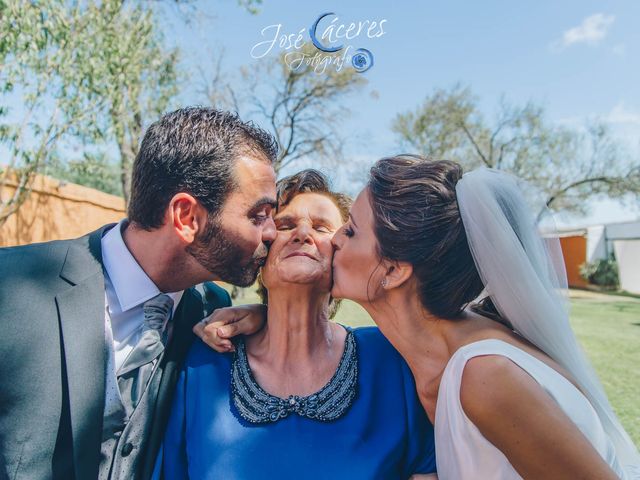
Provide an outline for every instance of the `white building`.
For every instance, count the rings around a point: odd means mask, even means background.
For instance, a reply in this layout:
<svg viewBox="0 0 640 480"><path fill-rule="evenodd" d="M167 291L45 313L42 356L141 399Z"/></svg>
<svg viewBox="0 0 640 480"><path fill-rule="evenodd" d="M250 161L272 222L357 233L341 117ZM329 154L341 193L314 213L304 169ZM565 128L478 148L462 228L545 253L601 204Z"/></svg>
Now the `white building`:
<svg viewBox="0 0 640 480"><path fill-rule="evenodd" d="M598 259L603 259L614 253L617 262L619 271L620 288L631 293L640 294L640 221L636 221L596 226L586 228L587 246L587 261L592 262Z"/></svg>

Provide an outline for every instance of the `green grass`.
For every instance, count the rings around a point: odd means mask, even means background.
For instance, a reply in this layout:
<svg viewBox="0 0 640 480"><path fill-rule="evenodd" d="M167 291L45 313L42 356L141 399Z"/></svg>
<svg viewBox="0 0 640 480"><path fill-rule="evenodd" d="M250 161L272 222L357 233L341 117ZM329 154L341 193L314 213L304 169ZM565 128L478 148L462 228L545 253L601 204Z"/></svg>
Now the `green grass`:
<svg viewBox="0 0 640 480"><path fill-rule="evenodd" d="M580 342L591 361L621 422L636 444L640 446L640 302L634 297L594 295L586 298L572 298L571 322ZM372 325L373 321L359 305L349 301L344 301L336 317L336 321L353 326ZM258 299L251 289L244 289L245 297L236 299L234 303L256 303Z"/></svg>
<svg viewBox="0 0 640 480"><path fill-rule="evenodd" d="M593 299L572 299L571 321L580 342L594 366L617 415L636 444L640 446L640 301L618 297L614 301Z"/></svg>

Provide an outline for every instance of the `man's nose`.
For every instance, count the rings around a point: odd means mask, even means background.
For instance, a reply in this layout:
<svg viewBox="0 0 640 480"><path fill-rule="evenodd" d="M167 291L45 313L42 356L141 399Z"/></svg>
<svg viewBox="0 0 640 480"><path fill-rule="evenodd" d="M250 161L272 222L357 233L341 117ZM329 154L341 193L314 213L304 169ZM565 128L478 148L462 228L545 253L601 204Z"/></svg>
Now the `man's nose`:
<svg viewBox="0 0 640 480"><path fill-rule="evenodd" d="M262 232L262 240L264 244L270 245L275 239L277 235L277 231L273 218L269 217L265 222Z"/></svg>

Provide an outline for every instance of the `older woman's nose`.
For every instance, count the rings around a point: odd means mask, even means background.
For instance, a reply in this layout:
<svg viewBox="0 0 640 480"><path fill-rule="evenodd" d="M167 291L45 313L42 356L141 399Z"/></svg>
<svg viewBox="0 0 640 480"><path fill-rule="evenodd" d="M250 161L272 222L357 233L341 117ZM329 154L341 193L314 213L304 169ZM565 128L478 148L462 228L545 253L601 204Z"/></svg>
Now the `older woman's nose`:
<svg viewBox="0 0 640 480"><path fill-rule="evenodd" d="M298 241L302 243L312 243L311 232L313 228L309 225L305 223L297 226L294 232L294 241Z"/></svg>

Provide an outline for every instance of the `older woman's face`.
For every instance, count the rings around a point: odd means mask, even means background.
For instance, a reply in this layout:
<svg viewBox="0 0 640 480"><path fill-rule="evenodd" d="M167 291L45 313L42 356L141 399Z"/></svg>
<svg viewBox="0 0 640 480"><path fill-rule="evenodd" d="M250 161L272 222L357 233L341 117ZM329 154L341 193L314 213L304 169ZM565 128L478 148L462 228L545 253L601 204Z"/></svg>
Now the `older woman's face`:
<svg viewBox="0 0 640 480"><path fill-rule="evenodd" d="M262 271L263 282L268 290L280 284L294 283L301 284L313 284L328 292L331 288L333 248L331 242L333 235L343 225L339 209L329 197L314 193L303 193L294 197L289 204L279 210L274 219L277 231L277 236L270 249L267 261Z"/></svg>

